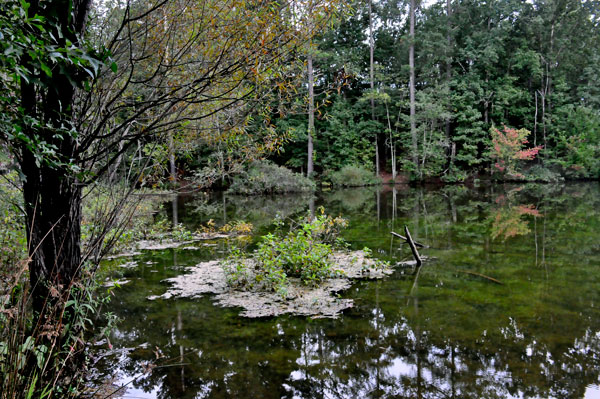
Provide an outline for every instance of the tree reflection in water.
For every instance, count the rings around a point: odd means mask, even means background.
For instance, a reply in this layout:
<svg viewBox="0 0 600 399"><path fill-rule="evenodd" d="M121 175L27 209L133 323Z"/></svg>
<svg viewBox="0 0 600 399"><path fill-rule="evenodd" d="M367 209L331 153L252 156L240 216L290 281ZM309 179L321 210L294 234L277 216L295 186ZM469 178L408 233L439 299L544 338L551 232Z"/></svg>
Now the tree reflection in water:
<svg viewBox="0 0 600 399"><path fill-rule="evenodd" d="M416 279L413 269L400 268L391 278L379 282L359 281L344 296L355 300L355 307L336 320L284 317L251 321L237 316L237 310L216 308L209 299L148 301L144 298L167 289L162 279L182 273L181 267L224 255L225 243L199 251L172 250L140 255L137 269L116 269L134 282L119 289L110 309L124 320L110 339L118 350L97 363L104 376L118 369L118 381L138 377L130 384L148 397L169 398L523 398L583 398L588 386L598 383L600 372L600 318L597 310L600 256L599 224L600 187L591 183L563 186L524 186L519 190L495 187L479 188L412 189L399 187L378 194L373 190L333 192L316 199L331 214L341 214L351 221L346 237L356 249L369 244L378 256L394 261L409 253L395 241L390 247L390 226L408 224L418 240L430 245L426 255L436 258L425 263ZM505 213L526 227L507 229L493 223ZM459 271L471 271L501 280L501 285Z"/></svg>

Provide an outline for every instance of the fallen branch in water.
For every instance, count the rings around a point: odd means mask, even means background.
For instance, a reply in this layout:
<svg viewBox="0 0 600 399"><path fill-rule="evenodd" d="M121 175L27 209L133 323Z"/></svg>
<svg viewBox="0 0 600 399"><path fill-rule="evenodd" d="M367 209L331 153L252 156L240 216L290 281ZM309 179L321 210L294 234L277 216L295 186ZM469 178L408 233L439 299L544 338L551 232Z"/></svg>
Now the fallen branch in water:
<svg viewBox="0 0 600 399"><path fill-rule="evenodd" d="M408 242L412 252L413 256L415 259L417 268L421 266L422 265L422 261L418 252L417 247L414 241L413 241L407 226L405 224L404 228L406 236L406 241Z"/></svg>
<svg viewBox="0 0 600 399"><path fill-rule="evenodd" d="M492 277L478 273L474 272L461 270L456 270L459 272L483 278L500 285L502 285L504 284L500 281Z"/></svg>
<svg viewBox="0 0 600 399"><path fill-rule="evenodd" d="M406 241L405 243L408 243L407 237L404 236L397 233L393 231L390 232L390 233L395 236ZM415 245L416 246L420 248L428 248L429 246L422 244L418 242L413 241Z"/></svg>

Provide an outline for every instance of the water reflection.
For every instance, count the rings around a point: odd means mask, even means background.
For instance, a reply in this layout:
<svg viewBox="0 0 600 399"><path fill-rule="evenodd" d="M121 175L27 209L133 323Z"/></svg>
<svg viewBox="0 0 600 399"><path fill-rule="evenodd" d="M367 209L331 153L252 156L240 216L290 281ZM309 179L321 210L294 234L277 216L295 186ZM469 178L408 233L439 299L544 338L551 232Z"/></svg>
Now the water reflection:
<svg viewBox="0 0 600 399"><path fill-rule="evenodd" d="M278 398L594 398L600 376L600 319L597 311L600 256L599 226L600 187L594 183L563 186L541 186L425 189L391 188L380 192L373 188L326 193L316 200L315 206L323 205L328 213L345 215L351 222L345 237L357 248L368 244L379 257L394 261L409 255L409 250L392 241L389 230L407 224L415 238L430 245L426 255L435 257L417 272L402 267L388 279L378 282L360 281L344 296L355 300L355 307L338 320L314 320L292 317L261 320L240 319L234 309L215 308L209 299L147 301L146 296L166 290L162 279L181 273L181 267L221 256L228 246L225 241L201 251L167 251L139 256L137 268L121 271L134 282L121 288L111 307L123 320L111 340L118 351L98 363L106 374L118 369L121 382L133 379L136 397L176 398L228 398L245 397ZM269 199L240 200L240 204L220 198L204 201L230 220L249 215L266 227L277 210L291 215L309 210L311 198L281 201ZM179 221L193 223L188 204L179 204ZM495 278L503 284L495 284L477 274Z"/></svg>
<svg viewBox="0 0 600 399"><path fill-rule="evenodd" d="M518 187L507 192L507 194L501 194L494 201L498 208L491 210L490 220L492 219L492 230L491 235L493 239L501 238L505 240L511 237L528 234L531 231L529 227L529 222L526 217L528 215L537 218L543 216L534 204L524 204L514 205L516 192L517 193L525 187Z"/></svg>

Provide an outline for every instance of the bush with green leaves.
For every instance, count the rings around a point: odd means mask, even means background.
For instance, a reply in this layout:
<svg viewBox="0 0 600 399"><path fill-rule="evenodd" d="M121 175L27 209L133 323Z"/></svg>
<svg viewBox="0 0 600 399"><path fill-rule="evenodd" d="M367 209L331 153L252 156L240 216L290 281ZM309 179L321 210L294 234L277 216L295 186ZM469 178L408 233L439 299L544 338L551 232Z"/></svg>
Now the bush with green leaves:
<svg viewBox="0 0 600 399"><path fill-rule="evenodd" d="M331 181L334 186L353 187L372 185L381 184L381 178L374 175L374 173L360 166L350 165L346 165L338 171L331 173L330 177Z"/></svg>
<svg viewBox="0 0 600 399"><path fill-rule="evenodd" d="M227 192L231 194L242 194L246 195L267 194L281 194L299 192L310 192L314 191L316 187L314 182L307 178L299 174L295 173L284 167L275 165L274 163L267 161L254 161L247 170L243 172L234 178L233 182Z"/></svg>
<svg viewBox="0 0 600 399"><path fill-rule="evenodd" d="M277 222L277 228L275 232L262 236L257 248L248 258L244 258L240 250L234 250L223 263L229 285L238 288L274 290L282 296L286 298L289 284L289 278L297 278L305 285L316 286L324 280L341 275L341 271L334 268L330 258L335 248L345 247L345 243L339 236L340 230L347 226L347 221L340 217L333 218L325 214L321 207L321 213L313 219L309 216L303 219L292 227L287 233L282 232L283 222Z"/></svg>
<svg viewBox="0 0 600 399"><path fill-rule="evenodd" d="M19 261L26 258L26 235L24 225L24 215L22 211L22 196L18 184L18 180L16 172L12 172L0 177L0 221L2 224L2 229L0 229L0 295L4 292L3 288L7 286L4 280L15 268Z"/></svg>
<svg viewBox="0 0 600 399"><path fill-rule="evenodd" d="M525 171L525 176L524 180L529 181L536 182L555 183L563 181L564 179L560 174L548 167L538 164L531 167Z"/></svg>

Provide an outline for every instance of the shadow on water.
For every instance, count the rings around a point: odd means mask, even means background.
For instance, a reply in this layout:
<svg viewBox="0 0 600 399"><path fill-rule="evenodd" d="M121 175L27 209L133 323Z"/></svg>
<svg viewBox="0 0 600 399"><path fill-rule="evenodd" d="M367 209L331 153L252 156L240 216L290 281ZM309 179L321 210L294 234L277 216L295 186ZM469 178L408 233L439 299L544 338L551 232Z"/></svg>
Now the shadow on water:
<svg viewBox="0 0 600 399"><path fill-rule="evenodd" d="M389 232L408 225L414 238L431 246L422 252L432 258L417 272L402 267L386 281L359 281L343 296L355 300L355 307L336 320L287 317L253 320L238 317L236 310L215 307L209 299L148 301L147 296L165 293L163 279L183 273L184 266L223 256L229 245L225 240L197 251L173 250L145 253L136 258L137 267L113 269L118 276L132 281L119 289L109 309L123 320L110 338L116 350L98 363L103 374L117 373L119 382L132 381L129 397L168 398L531 398L596 398L600 371L600 270L600 186L590 183L559 186L537 185L471 188L456 186L433 189L368 188L327 192L312 201L331 214L341 214L350 221L345 237L355 249L370 246L378 257L396 262L411 255ZM309 210L311 197L253 198L196 197L177 203L177 220L193 226L211 218L224 222L235 219L249 220L266 231L277 212L291 217ZM493 277L503 284L496 284L481 276Z"/></svg>

